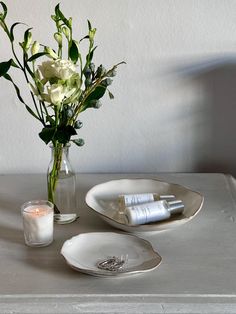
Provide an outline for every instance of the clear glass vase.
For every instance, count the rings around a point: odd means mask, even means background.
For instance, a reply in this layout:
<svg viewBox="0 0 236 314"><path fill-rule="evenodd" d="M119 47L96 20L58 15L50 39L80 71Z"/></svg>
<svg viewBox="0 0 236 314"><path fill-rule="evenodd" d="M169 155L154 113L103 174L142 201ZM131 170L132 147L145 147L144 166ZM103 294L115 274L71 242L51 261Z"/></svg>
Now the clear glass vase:
<svg viewBox="0 0 236 314"><path fill-rule="evenodd" d="M63 145L59 143L52 145L51 143L51 160L49 164L47 173L48 193L48 200L54 204L54 212L57 213L66 214L75 213L77 205L76 192L76 176L71 165L69 158L69 150L70 144Z"/></svg>

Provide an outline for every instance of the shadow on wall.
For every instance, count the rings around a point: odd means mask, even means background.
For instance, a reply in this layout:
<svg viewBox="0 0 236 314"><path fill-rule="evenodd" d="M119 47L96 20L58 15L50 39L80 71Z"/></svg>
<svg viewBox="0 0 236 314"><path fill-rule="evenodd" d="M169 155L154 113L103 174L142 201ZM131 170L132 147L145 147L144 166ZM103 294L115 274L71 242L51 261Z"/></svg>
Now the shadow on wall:
<svg viewBox="0 0 236 314"><path fill-rule="evenodd" d="M200 159L198 159L194 167L194 172L218 172L229 173L236 176L236 58L228 57L223 57L212 60L209 60L189 66L180 67L177 72L186 79L199 86L201 91L205 94L207 100L204 104L204 111L207 116L203 118L208 125L209 134L204 134L208 137L210 136L206 142L204 147L200 147L196 146L194 149L204 149ZM196 155L199 155L199 151L195 151ZM202 98L200 94L198 98ZM200 128L198 131L201 132Z"/></svg>

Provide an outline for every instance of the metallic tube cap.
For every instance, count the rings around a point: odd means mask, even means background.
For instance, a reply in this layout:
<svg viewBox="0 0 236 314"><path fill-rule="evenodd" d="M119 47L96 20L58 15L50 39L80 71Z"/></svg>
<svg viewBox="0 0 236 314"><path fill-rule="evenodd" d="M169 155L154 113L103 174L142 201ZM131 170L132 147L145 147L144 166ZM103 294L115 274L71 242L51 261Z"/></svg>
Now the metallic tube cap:
<svg viewBox="0 0 236 314"><path fill-rule="evenodd" d="M175 198L175 195L170 195L172 194L168 195L160 195L159 198L160 200L164 200L168 201L175 200L176 196Z"/></svg>
<svg viewBox="0 0 236 314"><path fill-rule="evenodd" d="M182 201L180 200L175 200L173 201L168 201L168 205L169 205L168 211L172 214L181 214L184 210L184 205Z"/></svg>

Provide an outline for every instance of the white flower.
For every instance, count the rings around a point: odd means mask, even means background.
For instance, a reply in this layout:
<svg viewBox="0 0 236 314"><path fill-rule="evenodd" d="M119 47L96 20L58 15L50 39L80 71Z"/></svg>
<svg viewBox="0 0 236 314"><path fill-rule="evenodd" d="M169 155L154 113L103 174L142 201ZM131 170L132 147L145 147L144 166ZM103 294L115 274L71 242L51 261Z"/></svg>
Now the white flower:
<svg viewBox="0 0 236 314"><path fill-rule="evenodd" d="M48 95L51 103L55 105L57 105L61 103L65 97L65 93L64 88L62 85L57 84L53 84L47 88L48 90Z"/></svg>
<svg viewBox="0 0 236 314"><path fill-rule="evenodd" d="M76 68L74 64L70 60L66 60L58 59L56 60L52 60L46 61L39 65L39 69L42 74L43 78L47 79L56 78L60 79L65 80L69 79L75 73Z"/></svg>
<svg viewBox="0 0 236 314"><path fill-rule="evenodd" d="M76 88L74 88L70 89L65 86L58 84L53 84L47 87L48 94L45 94L44 97L45 101L49 102L55 105L59 105L64 101L73 95L74 92L75 94Z"/></svg>

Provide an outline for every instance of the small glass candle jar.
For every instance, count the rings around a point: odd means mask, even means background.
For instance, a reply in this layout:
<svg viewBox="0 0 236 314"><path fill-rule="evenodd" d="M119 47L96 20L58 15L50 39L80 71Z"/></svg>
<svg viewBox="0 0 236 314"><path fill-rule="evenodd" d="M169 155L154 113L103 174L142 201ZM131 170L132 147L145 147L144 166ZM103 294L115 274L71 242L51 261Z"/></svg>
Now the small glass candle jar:
<svg viewBox="0 0 236 314"><path fill-rule="evenodd" d="M26 245L33 247L41 247L49 245L53 240L53 229L54 207L52 203L46 200L35 200L24 203L21 207L21 211L23 219L24 236Z"/></svg>

